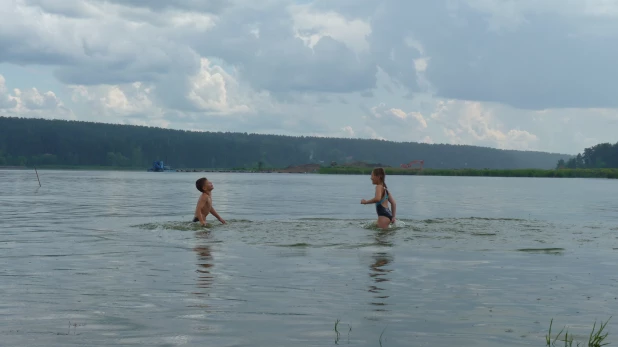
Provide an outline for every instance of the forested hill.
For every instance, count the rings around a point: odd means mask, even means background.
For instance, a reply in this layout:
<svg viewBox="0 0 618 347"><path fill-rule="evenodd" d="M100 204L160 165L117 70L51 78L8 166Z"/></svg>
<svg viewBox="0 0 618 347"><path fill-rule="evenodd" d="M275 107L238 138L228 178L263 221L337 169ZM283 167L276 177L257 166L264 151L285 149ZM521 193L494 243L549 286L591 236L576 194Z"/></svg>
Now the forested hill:
<svg viewBox="0 0 618 347"><path fill-rule="evenodd" d="M148 168L154 160L163 160L174 168L221 168L256 167L260 161L264 167L284 167L291 165L322 162L327 166L333 161L340 163L348 161L364 161L386 165L395 166L415 160L424 160L425 168L553 168L560 159L568 160L573 156L538 152L514 151L471 146L438 144L402 143L374 140L308 137L299 137L237 133L194 132L137 126L119 125L74 121L31 119L0 117L0 165L46 165L119 166Z"/></svg>
<svg viewBox="0 0 618 347"><path fill-rule="evenodd" d="M603 143L587 148L581 153L580 153L568 160L559 160L556 168L584 169L601 168L618 168L618 142L614 144L608 143Z"/></svg>

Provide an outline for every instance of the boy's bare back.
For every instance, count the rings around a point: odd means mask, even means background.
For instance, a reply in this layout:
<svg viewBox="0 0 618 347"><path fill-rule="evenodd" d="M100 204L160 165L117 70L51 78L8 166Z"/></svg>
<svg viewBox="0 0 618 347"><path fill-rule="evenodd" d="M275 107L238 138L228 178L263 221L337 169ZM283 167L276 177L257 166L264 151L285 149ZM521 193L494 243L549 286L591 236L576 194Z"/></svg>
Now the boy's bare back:
<svg viewBox="0 0 618 347"><path fill-rule="evenodd" d="M212 198L209 193L203 192L198 200L195 212L195 216L194 217L198 219L203 225L206 223L206 218L210 212L212 205ZM203 219L202 221L200 218L201 216Z"/></svg>

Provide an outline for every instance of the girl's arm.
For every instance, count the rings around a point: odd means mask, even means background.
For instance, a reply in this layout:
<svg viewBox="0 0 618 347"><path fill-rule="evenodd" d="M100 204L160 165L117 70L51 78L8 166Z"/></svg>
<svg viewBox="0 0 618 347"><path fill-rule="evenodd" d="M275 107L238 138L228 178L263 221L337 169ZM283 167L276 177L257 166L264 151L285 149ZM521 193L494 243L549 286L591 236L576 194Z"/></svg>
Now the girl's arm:
<svg viewBox="0 0 618 347"><path fill-rule="evenodd" d="M390 203L392 208L392 212L393 220L394 222L396 215L396 202L392 194L389 193L389 197L388 200Z"/></svg>
<svg viewBox="0 0 618 347"><path fill-rule="evenodd" d="M382 185L376 185L375 194L374 198L370 200L364 200L366 199L361 200L361 204L370 204L375 203L380 201L380 194Z"/></svg>

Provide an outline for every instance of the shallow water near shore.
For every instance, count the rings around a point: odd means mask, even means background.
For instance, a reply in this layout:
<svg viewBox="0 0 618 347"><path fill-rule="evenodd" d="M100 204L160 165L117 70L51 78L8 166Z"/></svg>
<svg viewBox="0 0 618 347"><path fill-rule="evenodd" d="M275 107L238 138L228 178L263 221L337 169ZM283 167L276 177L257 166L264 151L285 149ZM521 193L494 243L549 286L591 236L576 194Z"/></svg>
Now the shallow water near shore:
<svg viewBox="0 0 618 347"><path fill-rule="evenodd" d="M331 346L542 346L552 317L556 333L566 324L577 340L586 340L594 322L606 321L618 309L618 185L612 180L401 176L387 178L390 189L398 202L398 223L385 232L374 227L375 207L359 204L374 192L369 177L289 174L206 174L214 182L213 203L228 224L223 226L209 216L209 228L190 222L198 195L193 182L203 174L40 170L41 188L34 172L0 170L0 346ZM618 324L613 317L607 327L609 345L618 344Z"/></svg>

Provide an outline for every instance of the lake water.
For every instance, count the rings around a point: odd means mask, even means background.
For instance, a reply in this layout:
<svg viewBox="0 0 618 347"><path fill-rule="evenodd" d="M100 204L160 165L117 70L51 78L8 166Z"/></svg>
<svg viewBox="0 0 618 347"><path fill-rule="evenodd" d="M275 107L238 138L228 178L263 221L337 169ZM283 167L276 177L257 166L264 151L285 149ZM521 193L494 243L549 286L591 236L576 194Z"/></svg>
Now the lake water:
<svg viewBox="0 0 618 347"><path fill-rule="evenodd" d="M384 233L371 226L376 217L374 206L360 205L360 199L371 198L374 191L368 176L337 176L290 174L256 174L39 171L40 189L34 171L0 171L0 346L334 346L545 346L545 335L553 317L555 333L565 325L583 341L594 324L618 313L618 181L594 179L489 178L392 176L386 180L398 203L398 226ZM198 196L194 181L204 175L214 182L213 206L229 224L221 225L210 217L211 227L206 229L190 223ZM609 343L618 343L618 324L613 317L607 327Z"/></svg>

